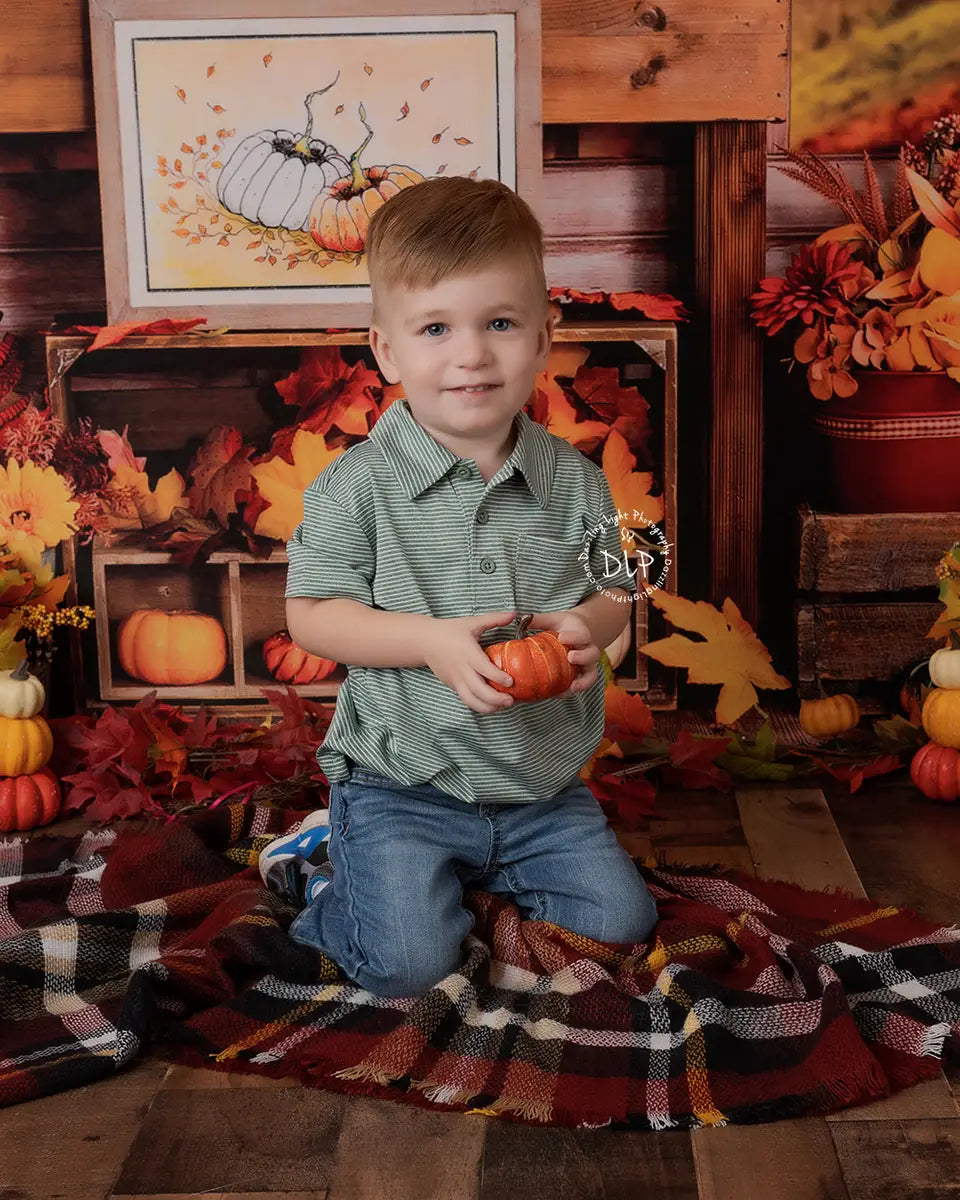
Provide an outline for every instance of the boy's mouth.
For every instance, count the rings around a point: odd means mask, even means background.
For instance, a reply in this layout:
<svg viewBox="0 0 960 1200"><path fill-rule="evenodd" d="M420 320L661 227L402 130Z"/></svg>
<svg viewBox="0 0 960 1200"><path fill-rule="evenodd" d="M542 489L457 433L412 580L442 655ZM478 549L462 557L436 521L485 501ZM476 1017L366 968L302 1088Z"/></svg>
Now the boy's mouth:
<svg viewBox="0 0 960 1200"><path fill-rule="evenodd" d="M453 392L466 395L481 395L491 391L500 386L496 384L479 384L447 389Z"/></svg>

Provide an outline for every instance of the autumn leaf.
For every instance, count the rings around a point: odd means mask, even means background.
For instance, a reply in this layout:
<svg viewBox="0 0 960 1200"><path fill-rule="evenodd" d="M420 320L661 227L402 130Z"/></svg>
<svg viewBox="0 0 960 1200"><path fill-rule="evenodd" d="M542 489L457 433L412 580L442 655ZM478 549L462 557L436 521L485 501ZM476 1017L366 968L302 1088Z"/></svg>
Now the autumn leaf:
<svg viewBox="0 0 960 1200"><path fill-rule="evenodd" d="M904 765L896 754L883 754L867 762L845 764L826 761L815 756L810 756L812 762L824 771L840 782L849 782L850 795L858 791L865 779L875 776L892 772Z"/></svg>
<svg viewBox="0 0 960 1200"><path fill-rule="evenodd" d="M215 68L215 64L208 66L206 73L208 79L214 74Z"/></svg>
<svg viewBox="0 0 960 1200"><path fill-rule="evenodd" d="M344 111L344 104L338 105L334 111L334 115L338 115Z"/></svg>
<svg viewBox="0 0 960 1200"><path fill-rule="evenodd" d="M639 292L616 293L618 292L585 292L570 288L556 287L549 290L550 299L571 303L594 304L607 304L617 311L638 311L649 320L666 321L672 322L686 320L688 315L682 302L668 294L651 294Z"/></svg>
<svg viewBox="0 0 960 1200"><path fill-rule="evenodd" d="M363 69L367 75L371 75L374 69L367 64L363 63Z"/></svg>
<svg viewBox="0 0 960 1200"><path fill-rule="evenodd" d="M604 737L579 773L579 777L585 781L592 779L595 773L597 763L603 759L616 757L622 759L623 752L616 742Z"/></svg>
<svg viewBox="0 0 960 1200"><path fill-rule="evenodd" d="M766 780L785 781L806 769L801 765L777 760L776 751L777 747L776 738L769 720L765 720L751 742L734 733L727 747L716 759L717 764L737 778L753 780Z"/></svg>
<svg viewBox="0 0 960 1200"><path fill-rule="evenodd" d="M716 710L716 721L729 727L758 702L756 687L779 690L792 687L790 680L774 671L768 651L730 598L724 600L722 611L705 601L694 602L659 589L652 592L650 600L674 626L700 635L704 639L698 642L677 633L640 647L641 652L667 666L687 668L689 683L722 684Z"/></svg>
<svg viewBox="0 0 960 1200"><path fill-rule="evenodd" d="M184 480L176 470L172 469L159 479L154 489L150 488L147 474L121 462L115 469L112 479L105 492L115 494L115 508L108 513L109 526L115 530L142 529L168 519L175 507L188 507L184 491Z"/></svg>
<svg viewBox="0 0 960 1200"><path fill-rule="evenodd" d="M265 68L269 66L273 59L272 53L269 53L263 56L263 64Z"/></svg>
<svg viewBox="0 0 960 1200"><path fill-rule="evenodd" d="M612 428L621 433L634 453L647 454L649 441L652 431L649 420L649 403L635 386L622 387L619 380L619 371L614 367L591 367L581 366L577 371L573 381L573 390L587 404Z"/></svg>
<svg viewBox="0 0 960 1200"><path fill-rule="evenodd" d="M227 526L231 514L237 512L235 497L236 490L250 488L251 457L256 448L253 444L244 443L242 435L237 428L221 425L213 428L194 456L187 473L193 481L187 494L191 509L198 517L205 518L212 511L222 525Z"/></svg>
<svg viewBox="0 0 960 1200"><path fill-rule="evenodd" d="M379 413L374 393L383 387L381 377L361 360L352 366L344 360L335 346L303 348L300 359L300 366L285 379L276 382L275 387L286 403L297 407L297 424L311 431L325 436L333 425L346 434L365 437ZM372 413L373 421L367 421Z"/></svg>
<svg viewBox="0 0 960 1200"><path fill-rule="evenodd" d="M636 829L642 826L646 817L653 811L656 799L656 790L642 772L626 776L603 776L585 781L590 790L609 819L629 830Z"/></svg>
<svg viewBox="0 0 960 1200"><path fill-rule="evenodd" d="M185 90L179 87L175 87L175 91L177 96L181 101L185 103L187 98L187 94Z"/></svg>
<svg viewBox="0 0 960 1200"><path fill-rule="evenodd" d="M427 90L431 82L433 77L430 77L421 82L420 86L420 90L423 91Z"/></svg>
<svg viewBox="0 0 960 1200"><path fill-rule="evenodd" d="M456 137L454 140L456 144L461 146L473 144L471 140L467 138L463 137Z"/></svg>
<svg viewBox="0 0 960 1200"><path fill-rule="evenodd" d="M171 562L189 568L207 560L212 553L221 548L226 539L227 529L220 524L198 518L188 507L174 507L169 518L150 526L143 531L141 536L148 548L162 550L171 554Z"/></svg>
<svg viewBox="0 0 960 1200"><path fill-rule="evenodd" d="M329 450L322 436L300 427L294 436L291 445L292 464L276 456L253 467L251 471L259 492L266 500L268 506L258 514L254 528L254 534L287 542L303 518L303 493L307 485L331 462L343 452L343 448Z"/></svg>
<svg viewBox="0 0 960 1200"><path fill-rule="evenodd" d="M650 734L654 725L654 716L639 693L630 693L616 685L607 685L604 690L604 734L609 739L625 738L641 740Z"/></svg>
<svg viewBox="0 0 960 1200"><path fill-rule="evenodd" d="M405 119L409 114L410 109L408 103L405 101L401 107L400 111L401 113L400 117L397 118L397 122L398 121Z"/></svg>
<svg viewBox="0 0 960 1200"><path fill-rule="evenodd" d="M681 729L676 739L669 745L670 767L664 770L664 783L684 789L703 789L712 787L722 791L729 791L732 787L732 780L729 774L717 766L714 760L727 749L731 739L725 736L717 737L696 736L686 729Z"/></svg>
<svg viewBox="0 0 960 1200"><path fill-rule="evenodd" d="M441 140L442 136L449 128L449 125L442 130L435 134L433 136L431 140L433 144L437 144Z"/></svg>
<svg viewBox="0 0 960 1200"><path fill-rule="evenodd" d="M555 380L548 380L545 388L539 389L542 395L538 417L549 432L568 441L572 445L586 452L592 451L608 434L610 426L602 421L578 420L576 411L568 399L564 388Z"/></svg>
<svg viewBox="0 0 960 1200"><path fill-rule="evenodd" d="M617 509L627 514L621 518L621 525L626 528L642 528L662 521L664 516L664 495L654 497L649 493L654 480L652 472L635 472L636 457L632 454L623 435L617 429L611 429L604 444L601 464L610 486L612 498Z"/></svg>
<svg viewBox="0 0 960 1200"><path fill-rule="evenodd" d="M960 579L954 574L960 570L960 543L955 543L942 556L939 570L942 574L939 587L939 599L944 607L937 620L925 637L935 639L947 639L951 631L960 627Z"/></svg>
<svg viewBox="0 0 960 1200"><path fill-rule="evenodd" d="M67 333L95 334L94 340L86 349L86 353L116 344L131 335L174 335L186 332L207 321L206 316L179 320L166 318L147 323L133 321L104 326L75 325L66 330Z"/></svg>

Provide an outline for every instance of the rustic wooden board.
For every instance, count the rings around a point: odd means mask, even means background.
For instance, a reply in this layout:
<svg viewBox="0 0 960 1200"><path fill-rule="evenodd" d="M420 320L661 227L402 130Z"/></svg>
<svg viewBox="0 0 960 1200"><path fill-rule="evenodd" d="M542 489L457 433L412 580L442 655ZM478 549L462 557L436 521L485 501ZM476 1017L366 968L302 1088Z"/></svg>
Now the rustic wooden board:
<svg viewBox="0 0 960 1200"><path fill-rule="evenodd" d="M914 1119L835 1124L830 1127L833 1140L846 1183L849 1200L904 1200L908 1197L926 1200L946 1200L956 1196L960 1177L960 1121L953 1119Z"/></svg>
<svg viewBox="0 0 960 1200"><path fill-rule="evenodd" d="M831 593L896 592L923 588L935 597L937 587L934 570L945 549L957 537L960 513L836 514L816 512L804 504L797 514L799 547L797 586L804 590Z"/></svg>
<svg viewBox="0 0 960 1200"><path fill-rule="evenodd" d="M924 637L942 611L940 603L836 603L814 604L801 602L796 605L796 618L798 657L798 678L801 684L824 680L858 681L890 681L910 662L930 652L935 644Z"/></svg>
<svg viewBox="0 0 960 1200"><path fill-rule="evenodd" d="M117 1196L142 1196L156 1193L253 1192L322 1192L331 1186L337 1143L347 1101L345 1096L316 1089L270 1089L248 1088L219 1090L207 1089L160 1091L128 1154L113 1190Z"/></svg>
<svg viewBox="0 0 960 1200"><path fill-rule="evenodd" d="M0 1120L0 1196L14 1200L105 1200L160 1085L167 1065L144 1059L121 1073L88 1086L36 1099L5 1109Z"/></svg>
<svg viewBox="0 0 960 1200"><path fill-rule="evenodd" d="M658 1200L697 1200L697 1190L689 1135L667 1132L609 1132L527 1127L494 1120L487 1122L479 1200L587 1200L638 1200L648 1197Z"/></svg>
<svg viewBox="0 0 960 1200"><path fill-rule="evenodd" d="M746 1200L747 1196L772 1200L850 1200L827 1124L823 1119L807 1118L777 1122L773 1125L733 1126L695 1130L691 1136L700 1200Z"/></svg>
<svg viewBox="0 0 960 1200"><path fill-rule="evenodd" d="M543 120L549 122L586 121L781 120L786 116L789 5L783 0L750 0L733 7L724 0L667 0L660 6L626 0L542 0L542 46ZM32 0L31 5L14 5L0 28L0 75L4 80L0 133L91 129L94 119L86 8L84 0Z"/></svg>

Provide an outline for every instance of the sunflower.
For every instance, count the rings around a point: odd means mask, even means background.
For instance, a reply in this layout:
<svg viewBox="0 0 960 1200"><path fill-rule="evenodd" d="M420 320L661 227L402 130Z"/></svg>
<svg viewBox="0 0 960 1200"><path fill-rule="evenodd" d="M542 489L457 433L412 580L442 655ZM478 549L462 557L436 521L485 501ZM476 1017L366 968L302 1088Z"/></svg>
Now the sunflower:
<svg viewBox="0 0 960 1200"><path fill-rule="evenodd" d="M5 467L0 467L0 540L9 552L17 555L27 569L36 574L41 569L41 556L44 549L55 546L74 532L71 522L79 505L71 499L68 484L52 467L41 467L28 460L22 464L11 458Z"/></svg>

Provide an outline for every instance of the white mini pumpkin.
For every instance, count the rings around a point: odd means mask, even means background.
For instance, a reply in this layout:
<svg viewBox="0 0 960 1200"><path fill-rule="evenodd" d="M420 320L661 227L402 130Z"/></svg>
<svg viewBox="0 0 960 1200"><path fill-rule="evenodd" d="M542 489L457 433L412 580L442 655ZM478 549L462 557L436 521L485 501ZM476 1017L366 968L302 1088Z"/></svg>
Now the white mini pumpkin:
<svg viewBox="0 0 960 1200"><path fill-rule="evenodd" d="M0 716L17 719L30 718L40 713L45 701L45 688L38 678L29 673L25 658L12 670L0 670Z"/></svg>
<svg viewBox="0 0 960 1200"><path fill-rule="evenodd" d="M931 681L937 688L960 689L960 649L943 648L934 652L929 661L929 673Z"/></svg>
<svg viewBox="0 0 960 1200"><path fill-rule="evenodd" d="M328 87L309 94L305 100L308 116L306 128L302 135L286 130L261 130L242 139L220 171L216 184L217 198L226 209L266 228L285 228L291 230L307 230L310 211L318 195L335 181L350 174L350 166L346 158L330 143L311 136L313 121L311 101L335 85L340 74Z"/></svg>

